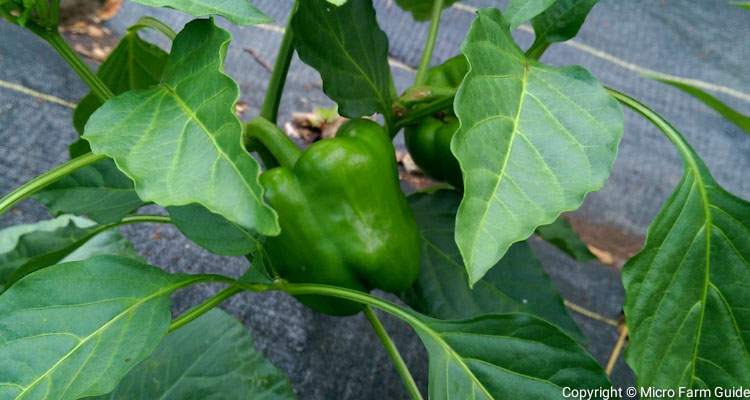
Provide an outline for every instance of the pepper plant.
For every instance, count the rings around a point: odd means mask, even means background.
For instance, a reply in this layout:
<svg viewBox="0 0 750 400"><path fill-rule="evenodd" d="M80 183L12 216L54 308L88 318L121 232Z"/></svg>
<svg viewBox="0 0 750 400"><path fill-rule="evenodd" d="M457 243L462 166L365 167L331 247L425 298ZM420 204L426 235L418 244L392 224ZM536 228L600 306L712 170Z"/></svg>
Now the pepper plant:
<svg viewBox="0 0 750 400"><path fill-rule="evenodd" d="M231 35L216 24L215 15L241 26L271 21L247 0L135 0L146 5L170 7L197 17L175 33L169 25L147 16L130 28L95 75L58 33L58 0L0 0L0 12L6 21L26 27L51 45L92 90L75 109L73 124L82 137L70 146L71 160L31 180L0 199L0 213L31 197L47 205L54 219L0 230L0 399L157 398L291 398L295 395L283 374L254 351L242 324L215 307L242 291L288 293L318 312L344 316L363 312L382 341L412 399L424 397L373 309L393 315L410 326L423 342L429 356L429 399L561 399L564 388L591 389L610 387L608 377L584 347L585 339L566 312L557 290L534 257L526 240L535 232L579 260L593 258L560 214L578 208L587 194L605 185L623 132L623 105L649 120L672 142L684 161L684 177L652 223L643 250L624 265L625 318L631 336L626 359L641 387L702 388L750 386L750 313L750 205L721 188L697 154L673 126L641 102L603 85L582 66L550 66L538 60L549 46L574 37L597 0L510 0L505 9L479 9L458 54L437 66L432 56L443 10L455 0L396 0L416 21L429 20L429 31L413 85L399 94L389 70L387 35L379 28L371 0L297 0L292 9L260 114L245 124L233 113L240 87L222 70ZM324 91L338 106L338 112L349 119L335 136L302 149L277 127L277 113L293 52L320 73ZM215 254L246 257L251 265L240 279L214 274L172 274L145 262L114 228L141 223L174 224L186 237ZM392 138L402 131L414 159L430 177L446 183L406 196L400 188ZM225 284L226 288L172 320L169 296L181 288L208 282ZM530 20L536 39L525 52L514 41L510 31ZM154 29L172 41L168 52L139 36L142 29ZM692 93L742 124L743 120L704 92ZM396 303L370 293L373 288L395 293L404 301ZM145 215L141 207L158 204L165 212Z"/></svg>

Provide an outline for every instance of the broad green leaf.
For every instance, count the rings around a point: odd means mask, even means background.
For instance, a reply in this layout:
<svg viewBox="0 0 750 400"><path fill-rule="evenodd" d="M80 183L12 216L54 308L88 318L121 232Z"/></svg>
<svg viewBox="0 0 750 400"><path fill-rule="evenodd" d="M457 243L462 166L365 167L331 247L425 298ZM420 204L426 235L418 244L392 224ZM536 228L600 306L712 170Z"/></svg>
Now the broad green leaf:
<svg viewBox="0 0 750 400"><path fill-rule="evenodd" d="M116 96L132 89L144 89L159 83L168 55L162 49L140 38L136 31L128 31L98 69L97 75L110 89ZM80 101L73 114L73 124L79 134L83 134L85 125L91 115L103 104L101 100L91 92Z"/></svg>
<svg viewBox="0 0 750 400"><path fill-rule="evenodd" d="M248 254L258 247L258 239L241 227L212 212L201 206L193 204L187 206L167 207L172 221L185 236L199 245L216 254L231 256L240 256Z"/></svg>
<svg viewBox="0 0 750 400"><path fill-rule="evenodd" d="M462 321L441 321L421 316L411 324L425 345L429 358L429 399L434 400L494 399L499 400L512 399L563 400L562 389L566 387L588 389L610 387L607 377L594 359L574 340L552 325L529 315L520 313L488 315Z"/></svg>
<svg viewBox="0 0 750 400"><path fill-rule="evenodd" d="M538 15L557 1L558 0L510 0L505 10L504 14L510 26L510 29L514 29L524 22L529 20Z"/></svg>
<svg viewBox="0 0 750 400"><path fill-rule="evenodd" d="M536 232L541 238L550 243L574 259L580 261L592 261L598 259L591 252L572 227L568 221L561 217L551 224L538 227Z"/></svg>
<svg viewBox="0 0 750 400"><path fill-rule="evenodd" d="M97 228L93 222L83 218L67 215L63 215L51 220L47 220L31 224L19 225L0 230L0 289L8 286L22 277L38 269L52 265L57 263L83 245L97 233Z"/></svg>
<svg viewBox="0 0 750 400"><path fill-rule="evenodd" d="M420 21L429 20L431 16L434 5L434 0L396 0L397 5L404 10L410 12L415 20ZM448 8L459 0L443 0L443 8Z"/></svg>
<svg viewBox="0 0 750 400"><path fill-rule="evenodd" d="M0 296L0 362L0 399L74 399L109 393L129 370L151 354L167 331L170 321L170 294L175 290L199 279L184 275L170 275L152 266L127 258L107 256L99 256L83 261L66 263L31 274L15 284Z"/></svg>
<svg viewBox="0 0 750 400"><path fill-rule="evenodd" d="M212 20L194 20L186 25L176 38L160 84L150 89L129 91L109 101L92 115L87 125L84 137L90 142L94 152L112 157L119 168L135 181L136 191L141 199L165 206L178 206L196 203L247 229L266 235L278 234L279 230L275 212L262 201L262 189L258 181L259 165L242 147L242 125L232 110L240 92L237 84L222 71L230 34L215 25Z"/></svg>
<svg viewBox="0 0 750 400"><path fill-rule="evenodd" d="M105 159L74 172L49 186L34 196L49 208L50 212L56 215L67 213L87 216L93 220L103 224L116 222L145 204L137 195L133 187L133 182L118 169L112 160Z"/></svg>
<svg viewBox="0 0 750 400"><path fill-rule="evenodd" d="M750 116L742 114L730 107L714 96L693 85L690 81L663 75L647 74L646 77L650 78L677 88L694 97L716 111L726 119L742 129L750 135Z"/></svg>
<svg viewBox="0 0 750 400"><path fill-rule="evenodd" d="M734 2L730 2L730 4L743 8L750 10L750 1L732 1Z"/></svg>
<svg viewBox="0 0 750 400"><path fill-rule="evenodd" d="M253 341L248 331L239 321L218 309L214 309L167 336L151 356L136 367L126 376L113 392L96 398L102 400L160 399L164 400L203 399L239 400L250 399L291 399L295 398L288 378L268 361L254 347Z"/></svg>
<svg viewBox="0 0 750 400"><path fill-rule="evenodd" d="M626 292L625 313L630 335L630 340L626 360L635 373L639 385L647 387L674 388L750 387L750 308L750 204L725 191L713 178L701 159L666 121L645 107L632 101L630 105L652 121L670 137L683 157L685 165L684 177L650 226L643 249L625 264L622 277Z"/></svg>
<svg viewBox="0 0 750 400"><path fill-rule="evenodd" d="M623 115L618 103L607 94L597 80L582 67L551 67L526 58L513 41L508 26L498 10L480 10L461 48L471 67L458 91L453 107L462 125L452 140L452 150L459 161L464 176L465 194L457 215L456 240L468 271L471 285L475 283L503 256L512 243L528 238L537 227L551 223L563 212L579 207L587 193L600 189L606 181L615 158L623 127Z"/></svg>
<svg viewBox="0 0 750 400"><path fill-rule="evenodd" d="M337 6L340 6L346 3L347 0L327 0L328 2Z"/></svg>
<svg viewBox="0 0 750 400"><path fill-rule="evenodd" d="M222 16L237 25L255 25L273 22L273 20L251 4L250 0L141 0L134 0L135 2L154 7L163 7L172 8L197 17L202 17L216 15Z"/></svg>
<svg viewBox="0 0 750 400"><path fill-rule="evenodd" d="M368 115L378 112L390 116L394 88L388 62L388 41L384 32L379 28L371 0L350 0L340 7L332 6L325 0L306 0L301 2L291 22L294 32L295 46L302 61L316 69L321 75L324 92L338 104L338 110L341 115L352 118Z"/></svg>
<svg viewBox="0 0 750 400"><path fill-rule="evenodd" d="M78 171L49 186L35 197L48 206L53 214L68 213L86 215L100 223L110 223L118 220L144 204L134 190L132 181L120 172L111 160L103 160ZM132 89L145 89L159 82L168 55L156 46L141 39L135 31L129 31L120 41L97 71L97 75L111 90L114 94L121 94ZM80 101L73 114L73 125L81 135L89 118L102 104L101 100L91 92ZM90 151L89 144L85 140L79 139L70 146L71 158Z"/></svg>
<svg viewBox="0 0 750 400"><path fill-rule="evenodd" d="M453 238L455 215L461 198L459 194L451 190L440 190L432 194L416 194L408 197L422 236L420 273L418 280L405 297L408 303L421 312L438 319L459 319L494 313L523 312L538 316L558 326L577 338L583 338L577 326L567 313L561 297L527 243L523 242L513 245L503 258L470 290L465 269Z"/></svg>
<svg viewBox="0 0 750 400"><path fill-rule="evenodd" d="M535 33L535 41L532 47L545 43L547 44L566 41L576 36L591 9L595 6L598 0L557 0L542 13L532 19L532 23Z"/></svg>

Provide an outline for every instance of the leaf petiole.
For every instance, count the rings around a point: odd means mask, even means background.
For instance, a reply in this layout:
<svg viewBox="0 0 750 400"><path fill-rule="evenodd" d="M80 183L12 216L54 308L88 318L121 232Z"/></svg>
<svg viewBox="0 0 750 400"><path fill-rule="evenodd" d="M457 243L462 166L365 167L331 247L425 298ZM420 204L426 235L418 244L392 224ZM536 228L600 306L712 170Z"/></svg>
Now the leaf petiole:
<svg viewBox="0 0 750 400"><path fill-rule="evenodd" d="M88 153L66 162L28 181L9 194L0 199L0 215L19 202L29 197L47 186L68 175L84 167L106 158L107 156Z"/></svg>
<svg viewBox="0 0 750 400"><path fill-rule="evenodd" d="M294 51L294 47L293 43L294 37L291 21L297 9L298 4L296 0L292 7L279 51L274 66L260 115L270 121L276 123L278 116L278 111L284 86Z"/></svg>
<svg viewBox="0 0 750 400"><path fill-rule="evenodd" d="M412 376L399 351L379 319L370 306L367 306L364 310L364 314L386 350L403 382L406 389L412 400L422 400L423 398Z"/></svg>
<svg viewBox="0 0 750 400"><path fill-rule="evenodd" d="M143 28L150 28L157 31L161 33L169 39L173 41L177 35L175 31L168 25L161 21L155 18L148 16L143 16L133 25L128 28L128 32L135 32Z"/></svg>
<svg viewBox="0 0 750 400"><path fill-rule="evenodd" d="M57 30L52 31L47 30L43 31L34 31L41 37L49 43L71 67L91 89L94 94L103 102L105 102L115 96L112 92L101 80L77 55L60 34Z"/></svg>
<svg viewBox="0 0 750 400"><path fill-rule="evenodd" d="M176 318L170 325L169 330L170 333L178 329L191 322L220 304L225 300L235 295L244 291L244 289L238 286L230 286L213 296L207 299L202 303Z"/></svg>
<svg viewBox="0 0 750 400"><path fill-rule="evenodd" d="M433 5L428 36L425 45L420 63L415 78L415 85L421 85L425 83L437 37L437 32L438 34L443 5L443 0L434 0Z"/></svg>

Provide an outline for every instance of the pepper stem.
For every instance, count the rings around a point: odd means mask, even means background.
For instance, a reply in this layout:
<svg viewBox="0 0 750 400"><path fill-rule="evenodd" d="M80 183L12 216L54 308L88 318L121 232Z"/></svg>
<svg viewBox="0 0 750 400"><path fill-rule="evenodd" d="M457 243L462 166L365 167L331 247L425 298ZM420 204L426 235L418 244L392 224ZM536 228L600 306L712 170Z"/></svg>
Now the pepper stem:
<svg viewBox="0 0 750 400"><path fill-rule="evenodd" d="M250 142L256 140L262 144L271 154L282 167L292 168L301 154L300 148L282 131L273 123L262 117L258 117L247 123L245 131L245 138L246 148Z"/></svg>

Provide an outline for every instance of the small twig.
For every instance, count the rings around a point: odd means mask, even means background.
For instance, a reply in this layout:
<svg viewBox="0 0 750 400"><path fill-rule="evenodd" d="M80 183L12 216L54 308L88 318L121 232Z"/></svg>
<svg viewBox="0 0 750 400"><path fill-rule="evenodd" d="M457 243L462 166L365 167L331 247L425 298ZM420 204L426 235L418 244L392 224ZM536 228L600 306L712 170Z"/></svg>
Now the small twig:
<svg viewBox="0 0 750 400"><path fill-rule="evenodd" d="M264 68L267 72L272 73L273 67L268 62L258 55L258 54L254 49L250 48L243 48L243 50L251 56L260 66Z"/></svg>
<svg viewBox="0 0 750 400"><path fill-rule="evenodd" d="M606 366L605 371L608 376L610 376L621 353L623 347L628 336L628 329L626 325L622 325L618 339L612 351Z"/></svg>

